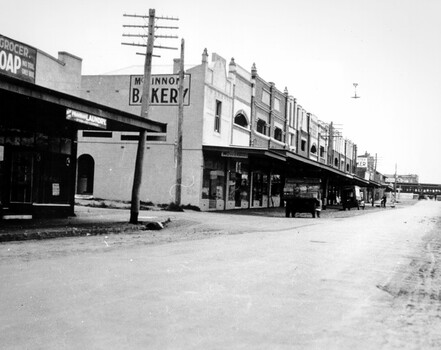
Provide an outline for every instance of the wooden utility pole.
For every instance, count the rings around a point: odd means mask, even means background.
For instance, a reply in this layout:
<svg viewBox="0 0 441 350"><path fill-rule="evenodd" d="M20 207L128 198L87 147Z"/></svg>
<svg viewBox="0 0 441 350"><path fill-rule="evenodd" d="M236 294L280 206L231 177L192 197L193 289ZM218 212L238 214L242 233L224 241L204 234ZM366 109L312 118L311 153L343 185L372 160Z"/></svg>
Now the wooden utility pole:
<svg viewBox="0 0 441 350"><path fill-rule="evenodd" d="M142 182L143 168L147 134L146 130L142 129L139 134L139 138L136 159L134 177L132 190L130 223L137 224L140 207L140 190ZM144 73L141 112L141 118L148 118L150 99L151 76L152 60L154 37L154 32L155 10L150 8L149 12L148 33L146 54L144 66Z"/></svg>
<svg viewBox="0 0 441 350"><path fill-rule="evenodd" d="M150 97L151 83L152 57L160 57L153 54L153 48L175 49L175 48L160 46L154 46L154 39L158 37L165 38L178 38L175 36L165 36L155 35L155 29L158 28L177 29L177 27L163 27L155 25L155 20L158 19L177 20L176 18L160 17L155 17L155 9L149 9L149 16L131 15L123 15L129 17L148 18L148 26L147 45L131 43L122 43L123 45L142 46L146 46L143 86L141 106L141 118L149 118ZM142 183L145 150L146 146L147 130L143 129L139 131L139 138L136 159L132 191L131 202L131 206L130 223L134 224L138 223L138 219L140 207L140 191ZM141 37L146 37L142 34L126 34L122 36ZM124 25L124 27L128 27L145 28L145 26L139 25Z"/></svg>
<svg viewBox="0 0 441 350"><path fill-rule="evenodd" d="M374 172L374 182L376 179L376 174L377 170L376 172L377 166L377 152L375 155ZM372 205L373 207L375 203L375 198L376 190L374 186L373 188Z"/></svg>
<svg viewBox="0 0 441 350"><path fill-rule="evenodd" d="M396 203L397 200L396 194L397 188L397 162L395 165L394 183L394 199Z"/></svg>
<svg viewBox="0 0 441 350"><path fill-rule="evenodd" d="M179 206L181 205L181 199L182 173L182 149L183 137L182 137L184 106L184 98L183 94L184 90L184 52L185 42L183 38L181 41L180 66L179 75L178 98L178 119L177 152L176 180L176 187L175 204Z"/></svg>

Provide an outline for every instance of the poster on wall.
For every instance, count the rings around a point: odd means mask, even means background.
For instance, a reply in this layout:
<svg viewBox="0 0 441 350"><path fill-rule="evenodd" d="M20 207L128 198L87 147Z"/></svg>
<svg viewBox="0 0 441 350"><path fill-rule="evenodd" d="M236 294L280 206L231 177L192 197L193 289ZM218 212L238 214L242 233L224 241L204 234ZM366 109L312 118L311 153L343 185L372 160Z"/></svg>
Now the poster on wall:
<svg viewBox="0 0 441 350"><path fill-rule="evenodd" d="M155 106L178 106L178 98L179 76L178 74L167 74L163 75L152 75L151 80L150 101L150 105ZM141 100L143 85L143 75L132 75L130 78L130 82L129 105L134 106L141 106ZM183 93L184 97L184 106L190 106L190 86L191 74L184 74L184 89Z"/></svg>
<svg viewBox="0 0 441 350"><path fill-rule="evenodd" d="M4 36L0 34L0 74L7 75L22 80L35 83L36 61L37 51L36 49Z"/></svg>

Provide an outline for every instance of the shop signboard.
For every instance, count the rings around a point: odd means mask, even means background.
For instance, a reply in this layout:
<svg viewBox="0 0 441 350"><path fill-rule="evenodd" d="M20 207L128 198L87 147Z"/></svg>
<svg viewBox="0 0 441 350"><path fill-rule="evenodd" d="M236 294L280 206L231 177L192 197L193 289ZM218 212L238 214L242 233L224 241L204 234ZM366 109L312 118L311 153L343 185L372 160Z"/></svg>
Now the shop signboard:
<svg viewBox="0 0 441 350"><path fill-rule="evenodd" d="M223 152L221 153L221 157L234 158L244 158L244 159L248 158L248 154L246 153L233 151L229 151L227 152Z"/></svg>
<svg viewBox="0 0 441 350"><path fill-rule="evenodd" d="M367 157L357 157L357 167L360 168L367 168L368 162L368 161Z"/></svg>
<svg viewBox="0 0 441 350"><path fill-rule="evenodd" d="M151 75L150 105L155 106L178 106L178 98L179 76L178 74L167 74L163 75ZM129 105L134 106L141 106L143 83L143 75L131 75L130 80ZM184 98L184 106L190 106L190 88L191 74L184 74L184 88L183 92Z"/></svg>
<svg viewBox="0 0 441 350"><path fill-rule="evenodd" d="M2 74L33 83L35 83L36 59L37 53L36 49L4 36L0 34L0 74Z"/></svg>
<svg viewBox="0 0 441 350"><path fill-rule="evenodd" d="M89 125L104 129L108 128L107 127L107 120L104 118L88 114L80 111L70 109L66 109L66 119L69 120Z"/></svg>

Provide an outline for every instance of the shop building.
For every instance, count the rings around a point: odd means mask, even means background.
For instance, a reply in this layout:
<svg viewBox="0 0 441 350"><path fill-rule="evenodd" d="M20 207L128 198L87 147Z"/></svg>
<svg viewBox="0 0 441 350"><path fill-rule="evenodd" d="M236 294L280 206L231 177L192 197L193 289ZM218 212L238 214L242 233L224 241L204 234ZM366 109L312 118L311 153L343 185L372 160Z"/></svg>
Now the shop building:
<svg viewBox="0 0 441 350"><path fill-rule="evenodd" d="M210 60L205 49L200 64L186 71L189 82L189 102L184 108L183 135L183 166L181 203L194 205L204 210L225 210L239 208L253 208L279 206L283 204L281 189L287 176L309 176L322 179L325 196L329 188L351 184L369 184L355 175L356 146L340 134L333 138L332 125L323 122L300 106L286 88L282 91L259 76L255 64L249 72L231 59L230 63L215 53ZM84 173L84 178L93 175L93 188L77 188L77 193L112 199L129 199L127 187L131 182L133 160L136 153L137 135L125 132L93 133L79 133L78 144L79 163L83 156L94 168ZM175 168L178 106L165 103L161 105L154 103L150 109L150 118L167 124L167 132L159 135L148 135L145 164L145 175L141 192L141 199L162 205L175 201L176 172ZM105 76L82 76L81 97L135 114L139 114L140 106L132 102L134 76L125 75ZM173 75L178 74L179 60L175 60Z"/></svg>
<svg viewBox="0 0 441 350"><path fill-rule="evenodd" d="M149 130L155 132L165 132L166 128L165 124L144 120L131 114L80 98L81 74L82 59L63 51L55 58L38 49L10 38L0 35L0 103L2 110L0 116L0 200L1 218L30 218L44 216L66 216L74 214L74 198L76 185L77 159L77 134L79 130L87 130L92 133L100 130L104 132Z"/></svg>

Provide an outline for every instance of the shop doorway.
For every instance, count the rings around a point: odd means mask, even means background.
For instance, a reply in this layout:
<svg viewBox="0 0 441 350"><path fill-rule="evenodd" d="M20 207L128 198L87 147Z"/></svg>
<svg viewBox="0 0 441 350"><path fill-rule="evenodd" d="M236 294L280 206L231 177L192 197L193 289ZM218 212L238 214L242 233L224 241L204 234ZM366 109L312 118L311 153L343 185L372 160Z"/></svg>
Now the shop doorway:
<svg viewBox="0 0 441 350"><path fill-rule="evenodd" d="M11 178L10 197L9 199L11 204L17 203L18 204L31 204L33 199L32 197L33 185L34 161L34 156L32 152L18 151L13 151L11 155Z"/></svg>
<svg viewBox="0 0 441 350"><path fill-rule="evenodd" d="M94 160L92 156L88 154L82 154L78 159L78 166L77 185L77 189L76 193L82 195L86 194L89 195L93 195L94 176L94 172L95 164Z"/></svg>

